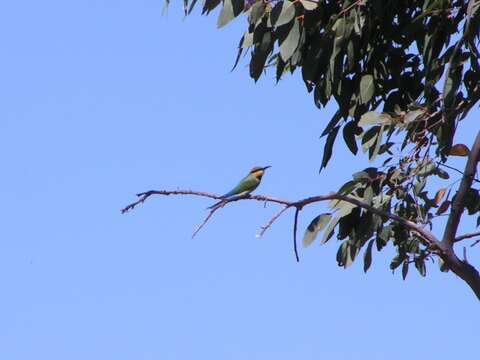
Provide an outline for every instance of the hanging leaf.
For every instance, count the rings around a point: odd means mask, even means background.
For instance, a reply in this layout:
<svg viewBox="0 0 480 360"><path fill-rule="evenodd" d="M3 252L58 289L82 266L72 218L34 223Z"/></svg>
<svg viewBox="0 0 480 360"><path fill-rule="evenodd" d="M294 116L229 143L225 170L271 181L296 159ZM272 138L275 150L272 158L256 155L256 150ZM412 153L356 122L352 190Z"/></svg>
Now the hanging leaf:
<svg viewBox="0 0 480 360"><path fill-rule="evenodd" d="M436 215L440 215L447 211L451 203L449 200L447 200L443 202L437 210L436 213Z"/></svg>
<svg viewBox="0 0 480 360"><path fill-rule="evenodd" d="M421 257L418 257L414 259L414 263L416 268L421 276L424 277L426 276L426 272L425 259Z"/></svg>
<svg viewBox="0 0 480 360"><path fill-rule="evenodd" d="M263 1L257 1L251 6L249 15L248 20L250 25L255 25L260 18L264 15L266 7L266 3Z"/></svg>
<svg viewBox="0 0 480 360"><path fill-rule="evenodd" d="M324 150L322 162L320 170L326 167L327 164L331 157L332 153L333 146L340 126L336 126L328 135L324 148Z"/></svg>
<svg viewBox="0 0 480 360"><path fill-rule="evenodd" d="M320 137L323 137L327 135L332 132L335 127L342 118L341 112L338 110L333 116L322 133Z"/></svg>
<svg viewBox="0 0 480 360"><path fill-rule="evenodd" d="M364 104L371 100L373 96L375 91L374 80L373 75L369 74L365 74L361 79L360 84L360 99L362 104Z"/></svg>
<svg viewBox="0 0 480 360"><path fill-rule="evenodd" d="M438 259L438 263L440 271L444 272L448 272L449 270L449 268L443 260L443 259L439 257Z"/></svg>
<svg viewBox="0 0 480 360"><path fill-rule="evenodd" d="M298 47L301 33L301 31L298 20L295 19L286 39L280 44L280 55L283 61L289 60L297 48Z"/></svg>
<svg viewBox="0 0 480 360"><path fill-rule="evenodd" d="M362 139L361 143L362 151L365 152L370 149L370 147L374 145L378 135L379 134L380 126L373 126L362 135Z"/></svg>
<svg viewBox="0 0 480 360"><path fill-rule="evenodd" d="M379 152L381 145L382 141L382 137L383 133L384 125L383 125L378 129L378 133L375 139L375 147L371 146L369 149L369 161L372 162L374 161Z"/></svg>
<svg viewBox="0 0 480 360"><path fill-rule="evenodd" d="M232 20L235 18L234 14L232 0L224 0L224 4L217 21L217 28L220 28L224 26Z"/></svg>
<svg viewBox="0 0 480 360"><path fill-rule="evenodd" d="M392 260L390 264L390 268L391 270L395 270L398 266L400 266L405 259L406 258L405 254L397 254Z"/></svg>
<svg viewBox="0 0 480 360"><path fill-rule="evenodd" d="M409 264L408 259L407 259L403 261L402 270L402 279L405 280L407 276L409 267Z"/></svg>
<svg viewBox="0 0 480 360"><path fill-rule="evenodd" d="M434 199L435 204L438 205L440 204L440 202L445 194L447 189L445 188L440 188L436 193Z"/></svg>
<svg viewBox="0 0 480 360"><path fill-rule="evenodd" d="M331 220L332 216L330 213L325 213L319 215L312 220L305 231L304 236L302 242L304 247L308 247L316 238L318 234L328 223Z"/></svg>
<svg viewBox="0 0 480 360"><path fill-rule="evenodd" d="M449 151L449 155L454 156L459 156L464 157L469 156L470 152L469 148L466 145L462 144L456 144L451 147Z"/></svg>
<svg viewBox="0 0 480 360"><path fill-rule="evenodd" d="M205 0L204 5L202 10L202 14L208 14L221 3L221 0Z"/></svg>
<svg viewBox="0 0 480 360"><path fill-rule="evenodd" d="M368 244L364 254L364 266L363 268L365 273L366 273L371 265L372 261L372 247L375 240L373 238Z"/></svg>
<svg viewBox="0 0 480 360"><path fill-rule="evenodd" d="M319 1L311 0L300 0L300 2L304 8L304 9L309 11L313 10L317 8L319 4Z"/></svg>
<svg viewBox="0 0 480 360"><path fill-rule="evenodd" d="M271 24L277 27L284 25L290 22L295 16L295 7L294 2L288 1L283 1L277 3L273 8L270 14Z"/></svg>
<svg viewBox="0 0 480 360"><path fill-rule="evenodd" d="M266 32L263 36L261 43L255 45L254 49L252 53L252 56L250 64L250 75L256 82L261 75L263 70L267 59L273 48L273 41L272 36L270 32Z"/></svg>
<svg viewBox="0 0 480 360"><path fill-rule="evenodd" d="M357 153L358 149L355 138L355 135L357 131L357 126L354 121L351 121L344 126L343 131L343 137L345 142L349 149L354 155Z"/></svg>
<svg viewBox="0 0 480 360"><path fill-rule="evenodd" d="M407 112L403 118L403 123L407 125L417 120L419 117L424 115L425 111L426 110L420 109L416 109L418 110L409 111L408 114Z"/></svg>

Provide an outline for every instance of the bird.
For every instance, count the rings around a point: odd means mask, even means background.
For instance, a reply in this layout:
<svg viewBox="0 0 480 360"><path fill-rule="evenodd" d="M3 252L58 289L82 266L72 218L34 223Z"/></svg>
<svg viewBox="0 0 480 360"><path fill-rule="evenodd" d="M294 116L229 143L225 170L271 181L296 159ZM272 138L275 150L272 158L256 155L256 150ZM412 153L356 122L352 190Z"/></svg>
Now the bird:
<svg viewBox="0 0 480 360"><path fill-rule="evenodd" d="M220 197L223 199L208 208L210 209L214 208L221 203L234 196L242 196L250 193L254 191L259 185L261 181L263 175L266 169L270 168L272 166L267 166L263 167L255 166L250 171L234 188L225 194Z"/></svg>

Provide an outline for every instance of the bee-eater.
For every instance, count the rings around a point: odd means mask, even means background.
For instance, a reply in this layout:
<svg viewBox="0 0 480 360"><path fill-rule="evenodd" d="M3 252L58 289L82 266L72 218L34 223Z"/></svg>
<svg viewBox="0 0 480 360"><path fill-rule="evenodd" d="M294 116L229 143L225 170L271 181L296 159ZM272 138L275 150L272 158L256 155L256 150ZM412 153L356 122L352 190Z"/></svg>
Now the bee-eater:
<svg viewBox="0 0 480 360"><path fill-rule="evenodd" d="M272 166L267 166L265 167L253 167L247 176L244 177L233 189L222 196L222 200L209 207L209 208L213 208L219 204L223 202L230 197L235 196L240 196L248 194L254 191L259 185L261 181L263 175L266 169L270 168Z"/></svg>

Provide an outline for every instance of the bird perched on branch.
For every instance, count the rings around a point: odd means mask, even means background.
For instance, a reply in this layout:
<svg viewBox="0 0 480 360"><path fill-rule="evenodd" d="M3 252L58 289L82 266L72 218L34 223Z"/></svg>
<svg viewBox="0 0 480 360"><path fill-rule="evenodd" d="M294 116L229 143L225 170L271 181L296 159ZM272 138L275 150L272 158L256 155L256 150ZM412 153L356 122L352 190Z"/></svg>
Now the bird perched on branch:
<svg viewBox="0 0 480 360"><path fill-rule="evenodd" d="M246 176L230 191L222 196L222 200L209 207L209 209L216 207L216 206L234 196L240 196L248 194L254 191L259 185L261 181L263 175L266 169L270 168L272 166L267 166L265 167L253 167L247 176Z"/></svg>

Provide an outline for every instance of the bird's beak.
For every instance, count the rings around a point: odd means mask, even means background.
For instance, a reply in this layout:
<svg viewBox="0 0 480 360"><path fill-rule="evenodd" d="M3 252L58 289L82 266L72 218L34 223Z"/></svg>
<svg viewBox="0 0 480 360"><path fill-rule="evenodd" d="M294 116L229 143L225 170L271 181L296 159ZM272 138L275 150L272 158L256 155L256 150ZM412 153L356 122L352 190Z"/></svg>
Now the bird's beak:
<svg viewBox="0 0 480 360"><path fill-rule="evenodd" d="M271 168L271 166L267 166L263 168L264 171L269 168Z"/></svg>

